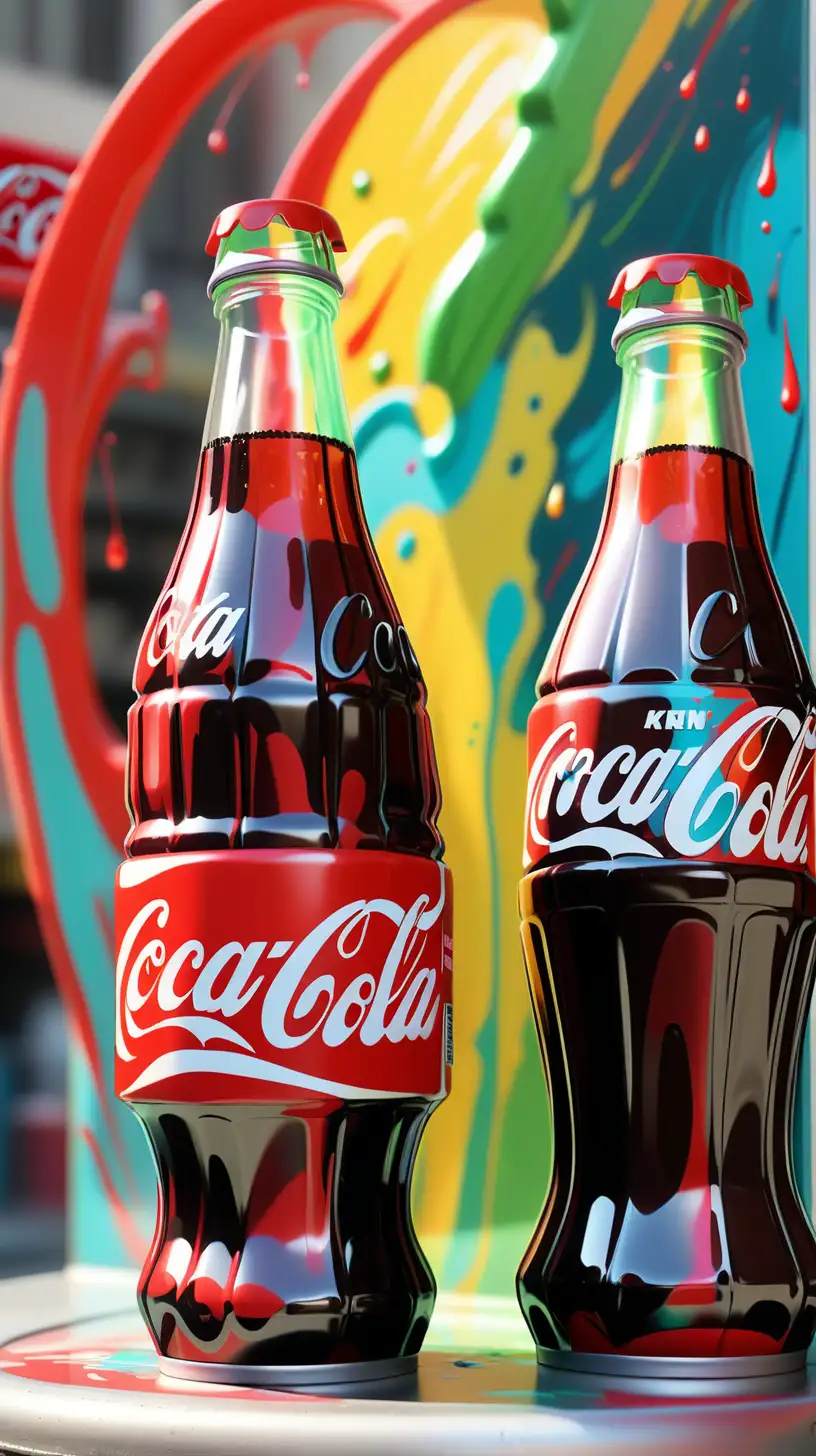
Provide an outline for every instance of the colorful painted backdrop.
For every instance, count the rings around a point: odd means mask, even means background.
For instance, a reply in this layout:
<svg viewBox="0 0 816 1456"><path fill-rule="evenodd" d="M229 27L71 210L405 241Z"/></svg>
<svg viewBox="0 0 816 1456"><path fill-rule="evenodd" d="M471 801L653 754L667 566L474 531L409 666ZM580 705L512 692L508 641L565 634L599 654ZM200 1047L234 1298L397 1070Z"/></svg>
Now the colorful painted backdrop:
<svg viewBox="0 0 816 1456"><path fill-rule="evenodd" d="M524 728L545 646L580 574L600 518L618 390L605 297L621 264L646 252L686 250L724 253L745 268L755 292L745 389L765 526L792 610L806 634L808 602L806 413L781 408L785 327L803 380L806 366L806 175L804 43L806 0L406 0L404 6L371 0L350 9L395 20L310 130L277 187L325 204L341 219L350 247L339 336L369 520L427 678L445 800L443 827L457 886L455 1091L426 1134L416 1187L417 1220L444 1287L506 1294L545 1193L550 1150L542 1078L519 949L516 908L525 781ZM83 1262L133 1257L133 1209L151 1220L152 1182L134 1124L110 1101L113 995L108 927L113 869L122 837L121 748L101 719L82 642L64 652L65 632L82 620L78 498L92 435L82 377L102 331L102 305L72 315L60 261L99 231L103 243L84 264L103 294L148 179L193 106L240 57L287 34L313 35L351 12L277 0L210 0L194 9L134 82L83 166L26 303L1 419L5 599L2 721L31 871L55 965L75 1016L74 1250ZM811 1197L806 1131L800 1138L804 1192ZM111 168L135 181L112 201Z"/></svg>

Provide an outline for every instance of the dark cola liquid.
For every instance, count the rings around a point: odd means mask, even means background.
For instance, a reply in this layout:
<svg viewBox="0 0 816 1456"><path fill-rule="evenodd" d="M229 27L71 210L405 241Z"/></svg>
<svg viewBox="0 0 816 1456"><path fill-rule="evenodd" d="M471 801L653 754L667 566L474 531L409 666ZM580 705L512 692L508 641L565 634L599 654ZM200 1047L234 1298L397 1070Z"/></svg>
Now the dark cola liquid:
<svg viewBox="0 0 816 1456"><path fill-rule="evenodd" d="M309 1117L261 1105L195 1109L187 1106L138 1107L156 1153L163 1199L170 1212L165 1242L144 1271L138 1298L163 1355L183 1360L281 1365L346 1364L412 1356L419 1351L433 1308L436 1283L415 1237L407 1190L417 1145L431 1109L423 1102L381 1102L310 1109Z"/></svg>
<svg viewBox="0 0 816 1456"><path fill-rule="evenodd" d="M141 643L134 682L138 698L129 714L129 855L231 848L376 848L441 857L443 847L436 825L441 798L420 670L365 525L354 454L344 444L315 436L269 432L214 441L202 454L191 513L175 561Z"/></svg>
<svg viewBox="0 0 816 1456"><path fill-rule="evenodd" d="M816 1245L793 1179L790 1133L797 1070L813 981L816 885L804 868L729 861L727 837L718 845L720 863L672 858L658 810L638 831L652 839L657 855L611 858L581 842L534 862L519 888L525 958L551 1097L554 1126L554 1172L545 1210L517 1277L521 1305L539 1347L588 1353L700 1358L772 1355L806 1349L816 1324ZM577 721L590 724L597 758L621 742L642 754L671 747L675 734L663 724L672 706L693 704L696 713L735 686L804 718L814 699L807 663L767 560L750 466L725 451L675 449L651 452L616 466L593 562L557 635L539 684L540 708L564 689ZM592 836L574 807L564 827ZM656 711L657 732L644 732L650 708Z"/></svg>

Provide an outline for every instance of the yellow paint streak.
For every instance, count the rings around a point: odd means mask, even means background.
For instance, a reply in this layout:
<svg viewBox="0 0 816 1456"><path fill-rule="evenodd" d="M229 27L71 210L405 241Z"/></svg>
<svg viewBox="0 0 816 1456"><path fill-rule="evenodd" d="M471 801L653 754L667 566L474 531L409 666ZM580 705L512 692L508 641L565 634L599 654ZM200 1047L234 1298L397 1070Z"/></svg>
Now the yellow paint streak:
<svg viewBox="0 0 816 1456"><path fill-rule="evenodd" d="M505 582L517 583L526 602L535 602L535 565L528 552L529 533L555 466L554 428L580 387L589 361L596 326L589 299L581 335L571 354L558 355L549 334L533 324L523 330L510 359L494 434L469 492L447 516L435 516L414 506L401 510L381 531L376 544L425 674L444 795L442 826L455 885L456 1064L451 1097L431 1121L420 1153L427 1167L417 1221L439 1250L455 1223L474 1107L483 1073L475 1041L488 1015L497 1018L498 1050L495 1108L503 1109L518 1070L529 1003L520 949L516 901L526 777L525 738L509 726L510 703L542 627L539 608L530 609L504 672L500 703L493 703L485 639L492 598ZM499 875L499 904L491 904L491 855L484 793L488 728L492 712L498 715L489 792ZM501 972L497 1001L491 1004L491 953L492 915L498 915ZM486 1207L493 1205L501 1122L495 1118L489 1154ZM483 1230L476 1262L462 1288L475 1288L487 1257L491 1231ZM406 530L415 535L417 547L408 561L400 558L395 545ZM516 453L525 455L525 468L514 477L508 474L508 461ZM532 393L543 397L542 409L533 414L526 405Z"/></svg>
<svg viewBox="0 0 816 1456"><path fill-rule="evenodd" d="M601 104L596 117L590 154L584 167L572 186L572 194L578 197L585 193L595 181L608 145L678 30L689 0L655 0Z"/></svg>
<svg viewBox="0 0 816 1456"><path fill-rule="evenodd" d="M552 259L541 280L539 286L543 287L556 276L569 260L577 249L588 227L595 210L595 200L586 202L581 206L571 222L564 240Z"/></svg>
<svg viewBox="0 0 816 1456"><path fill-rule="evenodd" d="M380 80L341 152L325 196L325 205L341 219L351 254L344 267L356 274L354 291L341 310L337 330L344 381L351 411L356 411L372 394L367 362L373 353L385 349L392 361L389 389L417 385L417 338L421 307L440 271L475 228L477 198L502 159L516 127L516 98L547 27L541 0L503 0L500 10L493 0L479 0L419 37ZM398 264L405 271L363 346L352 359L345 350L348 340L369 317ZM360 169L370 172L373 184L367 198L354 193L350 178Z"/></svg>

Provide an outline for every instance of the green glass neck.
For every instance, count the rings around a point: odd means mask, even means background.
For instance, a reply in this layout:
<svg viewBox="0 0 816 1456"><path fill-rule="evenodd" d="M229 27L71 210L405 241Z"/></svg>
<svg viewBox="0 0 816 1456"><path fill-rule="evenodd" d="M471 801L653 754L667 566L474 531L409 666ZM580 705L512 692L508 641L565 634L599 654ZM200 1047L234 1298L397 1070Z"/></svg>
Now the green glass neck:
<svg viewBox="0 0 816 1456"><path fill-rule="evenodd" d="M613 463L658 446L680 445L727 449L752 462L739 373L744 357L744 343L734 334L718 326L692 322L639 329L623 338L616 354L624 375L613 448Z"/></svg>
<svg viewBox="0 0 816 1456"><path fill-rule="evenodd" d="M332 287L308 276L272 274L241 277L222 284L214 294L214 312L220 323L220 336L204 436L205 442L243 432L274 430L323 435L352 445L352 435L341 378L333 327L338 311L339 297Z"/></svg>

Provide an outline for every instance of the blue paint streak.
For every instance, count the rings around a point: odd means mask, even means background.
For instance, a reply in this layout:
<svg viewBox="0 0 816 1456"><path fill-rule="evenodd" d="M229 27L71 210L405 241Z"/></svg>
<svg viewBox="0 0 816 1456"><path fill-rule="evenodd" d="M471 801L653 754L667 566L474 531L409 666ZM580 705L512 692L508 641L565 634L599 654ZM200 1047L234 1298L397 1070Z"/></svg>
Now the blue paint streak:
<svg viewBox="0 0 816 1456"><path fill-rule="evenodd" d="M407 505L418 506L440 516L455 507L469 489L482 464L493 433L507 370L505 362L497 362L489 369L475 397L453 423L443 442L435 446L424 441L415 418L411 396L394 392L375 401L355 418L354 429L362 492L369 526L375 536L391 516ZM417 466L412 473L405 468L411 461Z"/></svg>
<svg viewBox="0 0 816 1456"><path fill-rule="evenodd" d="M486 652L491 681L491 712L485 746L484 799L490 861L491 928L491 984L488 1013L474 1043L482 1062L483 1073L474 1108L470 1146L456 1227L458 1232L446 1263L443 1282L446 1288L455 1286L466 1274L478 1249L478 1231L490 1215L484 1204L488 1157L497 1075L499 981L501 973L501 931L503 912L498 838L493 808L492 779L500 714L502 681L512 649L523 627L525 610L524 595L516 583L505 583L498 589L490 604L486 629ZM475 1223L474 1237L466 1236L466 1225Z"/></svg>
<svg viewBox="0 0 816 1456"><path fill-rule="evenodd" d="M75 769L63 731L48 663L39 633L31 626L24 626L17 639L16 670L18 700L31 771L34 799L46 846L53 889L69 954L82 982L83 997L91 1012L106 1084L128 1160L141 1194L147 1201L152 1183L144 1135L132 1114L113 1100L114 1023L114 972L108 947L94 911L94 899L100 901L111 916L113 881L118 859L98 822ZM77 1240L70 1255L81 1262L119 1264L128 1263L107 1209L107 1199L87 1148L75 1139L72 1151L72 1222ZM70 1090L72 1126L87 1124L97 1138L108 1168L114 1173L118 1160L84 1056L76 1055L71 1060Z"/></svg>
<svg viewBox="0 0 816 1456"><path fill-rule="evenodd" d="M789 495L772 559L789 605L805 642L808 631L807 451L801 451L794 464L798 417L785 414L779 401L783 372L782 318L787 318L791 346L804 391L799 414L806 409L808 361L807 308L807 244L802 222L802 200L806 193L806 137L788 125L780 129L775 152L778 186L770 204L756 192L756 181L768 139L767 118L751 131L737 184L721 202L715 224L712 250L749 266L749 279L756 301L744 320L751 339L742 376L748 426L754 457L761 514L767 541L778 518L782 488L790 465ZM783 251L776 317L772 316L767 299L779 249ZM766 237L760 233L760 221L771 213L774 232Z"/></svg>
<svg viewBox="0 0 816 1456"><path fill-rule="evenodd" d="M570 497L575 500L585 500L599 493L606 485L610 463L610 457L618 406L618 396L617 391L608 401L591 426L567 442L561 455L560 474L567 483Z"/></svg>
<svg viewBox="0 0 816 1456"><path fill-rule="evenodd" d="M59 603L62 587L60 567L47 489L47 415L42 390L33 385L27 389L21 406L15 443L12 486L14 511L19 542L21 562L30 595L41 612L53 612Z"/></svg>

